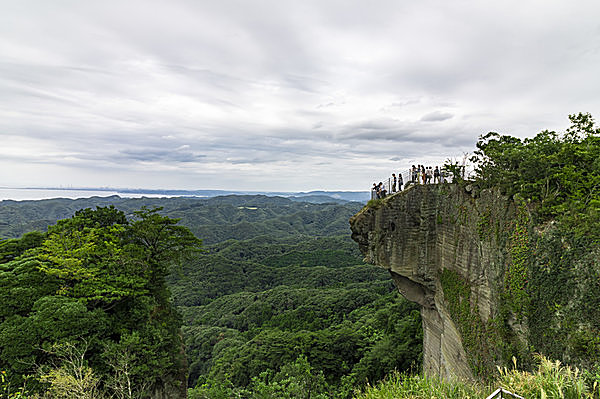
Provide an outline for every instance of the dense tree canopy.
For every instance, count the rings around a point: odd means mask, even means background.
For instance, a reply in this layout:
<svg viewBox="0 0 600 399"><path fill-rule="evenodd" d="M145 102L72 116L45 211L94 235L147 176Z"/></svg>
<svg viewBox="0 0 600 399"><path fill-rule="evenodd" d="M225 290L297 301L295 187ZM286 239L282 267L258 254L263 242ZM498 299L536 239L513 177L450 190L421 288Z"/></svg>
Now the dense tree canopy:
<svg viewBox="0 0 600 399"><path fill-rule="evenodd" d="M178 221L158 214L159 209L142 209L129 218L112 206L78 211L72 218L62 220L49 228L47 234L29 233L21 238L4 241L0 246L3 262L0 266L0 366L16 382L23 375L32 375L57 365L57 347L75 347L85 351L85 358L93 372L102 377L103 389L108 389L115 372L113 365L123 360L123 354L135 354L135 358L128 359L130 376L138 388L154 389L158 386L175 382L185 364L181 356L180 319L170 304L165 279L172 265L200 248L201 243L187 228L176 225ZM49 381L41 379L36 389L42 388Z"/></svg>
<svg viewBox="0 0 600 399"><path fill-rule="evenodd" d="M472 160L476 165L476 182L481 188L497 187L510 195L518 194L538 207L536 214L543 219L559 217L578 229L583 234L600 237L600 232L595 227L600 220L600 128L596 127L594 120L590 114L569 115L572 125L564 134L545 130L530 138L522 140L513 136L490 133L480 138Z"/></svg>

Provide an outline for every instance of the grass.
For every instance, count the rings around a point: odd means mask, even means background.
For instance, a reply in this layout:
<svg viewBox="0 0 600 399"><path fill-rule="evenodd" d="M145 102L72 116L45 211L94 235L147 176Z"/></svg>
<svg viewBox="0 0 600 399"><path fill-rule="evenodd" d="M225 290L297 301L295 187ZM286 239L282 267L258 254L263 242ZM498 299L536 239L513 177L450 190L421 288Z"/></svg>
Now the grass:
<svg viewBox="0 0 600 399"><path fill-rule="evenodd" d="M406 375L395 372L388 376L388 378L373 386L368 386L354 398L359 399L376 399L431 398L460 399L477 398L485 398L483 390L476 385L467 383L457 382L450 382L435 378L431 378L418 375Z"/></svg>
<svg viewBox="0 0 600 399"><path fill-rule="evenodd" d="M516 368L516 362L514 358L515 367L511 370L504 368L499 368L499 372L498 383L509 390L527 398L560 398L568 399L591 398L598 398L598 376L586 379L580 369L562 365L560 361L552 361L542 356L538 356L538 368L535 372L531 373L524 371L518 371Z"/></svg>
<svg viewBox="0 0 600 399"><path fill-rule="evenodd" d="M409 375L397 373L393 373L386 379L373 386L368 386L356 394L355 399L432 399L485 398L500 386L525 398L556 399L577 399L584 398L595 399L599 398L600 373L583 372L576 368L564 365L557 361L552 361L542 356L537 357L538 368L533 372L522 371L517 369L516 361L513 357L514 366L512 369L504 368L498 368L498 373L494 383L488 386L475 383L470 383L455 381L449 381L417 375Z"/></svg>

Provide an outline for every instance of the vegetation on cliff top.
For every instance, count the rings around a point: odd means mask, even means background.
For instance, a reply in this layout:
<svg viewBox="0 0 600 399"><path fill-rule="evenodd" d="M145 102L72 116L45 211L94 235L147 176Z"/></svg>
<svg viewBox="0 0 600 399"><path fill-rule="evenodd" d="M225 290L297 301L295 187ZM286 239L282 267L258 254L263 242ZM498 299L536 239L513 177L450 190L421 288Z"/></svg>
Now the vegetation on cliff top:
<svg viewBox="0 0 600 399"><path fill-rule="evenodd" d="M480 188L499 188L508 195L518 194L535 206L535 215L541 220L558 219L577 235L595 241L600 239L600 194L600 128L596 127L593 117L589 114L580 113L568 116L572 124L563 135L553 131L544 130L532 138L522 140L513 136L490 133L480 138L472 160L476 166L475 183Z"/></svg>

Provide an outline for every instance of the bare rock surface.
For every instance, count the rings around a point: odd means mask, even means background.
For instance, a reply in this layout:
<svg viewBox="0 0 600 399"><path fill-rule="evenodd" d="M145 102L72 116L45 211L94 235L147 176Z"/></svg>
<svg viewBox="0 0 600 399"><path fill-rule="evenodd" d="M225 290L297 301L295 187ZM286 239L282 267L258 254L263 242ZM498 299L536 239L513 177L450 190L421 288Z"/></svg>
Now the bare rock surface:
<svg viewBox="0 0 600 399"><path fill-rule="evenodd" d="M397 288L406 298L420 305L424 332L423 348L424 352L423 367L426 374L447 378L474 379L473 365L469 361L463 334L451 314L441 281L442 273L446 270L464 279L470 290L469 308L478 313L481 323L485 324L498 313L499 302L498 298L502 290L506 260L506 251L503 232L515 216L514 202L494 192L484 190L475 199L472 193L455 184L416 185L403 192L392 195L371 206L367 206L351 219L352 238L357 242L367 262L388 269Z"/></svg>

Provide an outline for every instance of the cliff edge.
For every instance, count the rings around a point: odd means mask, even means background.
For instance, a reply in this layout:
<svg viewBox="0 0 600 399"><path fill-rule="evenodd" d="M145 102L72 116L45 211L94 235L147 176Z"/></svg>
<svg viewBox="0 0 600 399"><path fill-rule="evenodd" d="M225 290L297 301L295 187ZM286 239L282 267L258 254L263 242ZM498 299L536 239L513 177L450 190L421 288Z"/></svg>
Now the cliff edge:
<svg viewBox="0 0 600 399"><path fill-rule="evenodd" d="M467 189L455 184L418 185L367 206L351 219L352 238L358 243L367 262L388 269L398 290L408 299L420 305L424 333L423 352L423 367L426 374L448 378L471 379L485 375L499 364L506 363L506 357L525 341L527 324L518 304L506 297L506 270L510 271L515 253L507 249L524 216L515 202L493 191L483 191L475 198Z"/></svg>

